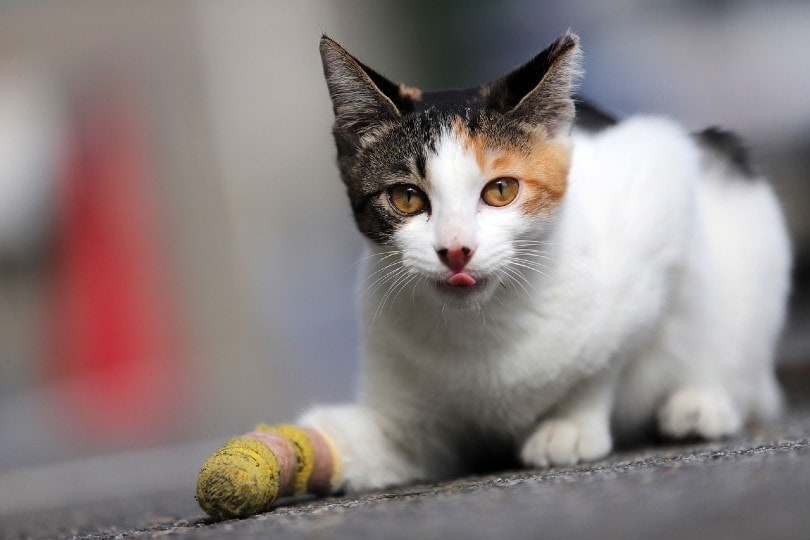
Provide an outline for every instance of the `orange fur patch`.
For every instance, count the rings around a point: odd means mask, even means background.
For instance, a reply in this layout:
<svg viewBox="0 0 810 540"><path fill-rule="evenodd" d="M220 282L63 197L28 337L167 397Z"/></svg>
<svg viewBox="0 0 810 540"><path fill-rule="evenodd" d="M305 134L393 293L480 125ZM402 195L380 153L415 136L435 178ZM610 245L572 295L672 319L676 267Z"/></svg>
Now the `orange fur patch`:
<svg viewBox="0 0 810 540"><path fill-rule="evenodd" d="M409 98L414 101L421 101L423 93L421 89L403 84L399 84L399 94L404 98Z"/></svg>
<svg viewBox="0 0 810 540"><path fill-rule="evenodd" d="M523 189L519 196L521 206L524 212L534 214L551 210L560 204L567 189L571 155L570 148L562 142L556 141L545 141L527 153L520 152L509 159L508 166L501 168L493 168L490 177L511 176L521 181Z"/></svg>
<svg viewBox="0 0 810 540"><path fill-rule="evenodd" d="M570 147L563 142L547 139L544 129L534 134L528 147L516 146L505 147L498 145L483 133L470 134L460 117L456 118L452 124L453 133L467 151L471 152L487 181L502 177L512 177L521 182L522 189L518 196L518 202L525 213L534 214L550 211L560 204L567 189L571 155Z"/></svg>

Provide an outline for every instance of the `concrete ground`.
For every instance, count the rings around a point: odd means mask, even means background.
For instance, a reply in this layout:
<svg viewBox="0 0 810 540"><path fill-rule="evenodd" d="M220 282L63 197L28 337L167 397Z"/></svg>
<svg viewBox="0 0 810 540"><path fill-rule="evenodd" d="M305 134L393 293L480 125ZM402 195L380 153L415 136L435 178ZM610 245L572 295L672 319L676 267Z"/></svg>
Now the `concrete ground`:
<svg viewBox="0 0 810 540"><path fill-rule="evenodd" d="M490 476L468 477L445 483L414 486L359 496L297 501L252 518L217 523L208 521L195 503L192 486L182 490L78 503L47 511L26 512L0 517L0 532L4 538L151 538L160 537L197 538L392 538L654 538L658 540L690 538L809 538L810 522L810 369L795 367L783 375L790 402L789 412L777 423L750 429L736 438L724 442L656 445L616 452L598 463L546 470L512 471Z"/></svg>

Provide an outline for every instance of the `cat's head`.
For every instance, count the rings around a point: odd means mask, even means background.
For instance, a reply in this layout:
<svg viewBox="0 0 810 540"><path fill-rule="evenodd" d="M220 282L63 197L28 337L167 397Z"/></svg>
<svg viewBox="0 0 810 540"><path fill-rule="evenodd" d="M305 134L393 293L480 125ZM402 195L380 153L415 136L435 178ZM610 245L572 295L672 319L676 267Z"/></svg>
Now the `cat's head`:
<svg viewBox="0 0 810 540"><path fill-rule="evenodd" d="M543 265L531 256L549 232L566 191L570 157L569 135L574 117L572 87L579 70L578 38L568 32L523 66L497 80L471 89L430 92L395 84L361 63L334 41L324 36L319 43L323 66L335 113L334 135L338 152L338 162L359 230L378 247L377 251L391 257L386 262L396 269L399 282L432 289L443 302L463 307L488 299L499 285L517 285L525 274Z"/></svg>

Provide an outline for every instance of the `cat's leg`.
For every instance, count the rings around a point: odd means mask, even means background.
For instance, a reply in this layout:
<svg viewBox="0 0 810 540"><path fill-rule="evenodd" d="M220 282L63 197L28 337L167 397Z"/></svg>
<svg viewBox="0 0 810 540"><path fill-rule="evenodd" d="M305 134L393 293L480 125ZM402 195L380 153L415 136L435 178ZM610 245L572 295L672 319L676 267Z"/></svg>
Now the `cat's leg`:
<svg viewBox="0 0 810 540"><path fill-rule="evenodd" d="M572 465L582 461L590 461L598 459L608 454L612 448L612 440L610 430L610 419L613 400L618 381L619 369L614 366L592 377L581 385L546 417L524 443L521 452L521 460L528 466L546 467L553 465Z"/></svg>
<svg viewBox="0 0 810 540"><path fill-rule="evenodd" d="M707 321L718 318L701 316L700 310L691 309L682 302L673 306L672 310L663 320L656 339L629 365L624 374L614 413L614 427L618 433L628 433L645 425L650 417L655 421L660 434L673 438L700 437L706 439L716 439L732 435L741 429L751 407L746 396L754 395L753 388L745 390L756 381L753 373L747 373L744 355L750 354L736 346L734 341L715 339L721 332Z"/></svg>
<svg viewBox="0 0 810 540"><path fill-rule="evenodd" d="M333 492L343 491L358 492L398 485L426 479L426 473L402 441L401 435L406 431L403 426L373 410L359 405L317 406L299 419L298 425L317 429L326 434L336 448L339 456L340 478L333 486Z"/></svg>
<svg viewBox="0 0 810 540"><path fill-rule="evenodd" d="M752 402L759 395L765 395L757 389L772 381L773 376L765 370L756 373L753 367L746 369L746 353L729 340L725 346L713 338L715 329L697 317L682 317L683 309L677 309L665 319L654 341L625 369L615 405L613 423L614 431L620 436L637 436L650 420L654 421L660 434L673 438L699 437L706 439L717 439L732 435L740 430L755 406ZM778 403L778 392L772 383L769 400ZM779 407L768 405L771 410Z"/></svg>
<svg viewBox="0 0 810 540"><path fill-rule="evenodd" d="M655 419L660 433L671 438L698 437L711 440L735 435L751 418L768 419L774 417L780 409L780 394L771 365L779 321L770 320L760 321L759 327L751 327L738 310L722 313L704 306L701 310L687 309L682 303L664 322L658 334L659 338L632 369L627 372L620 395L624 403L616 407L630 417L633 411L649 410ZM720 301L711 304L723 306Z"/></svg>

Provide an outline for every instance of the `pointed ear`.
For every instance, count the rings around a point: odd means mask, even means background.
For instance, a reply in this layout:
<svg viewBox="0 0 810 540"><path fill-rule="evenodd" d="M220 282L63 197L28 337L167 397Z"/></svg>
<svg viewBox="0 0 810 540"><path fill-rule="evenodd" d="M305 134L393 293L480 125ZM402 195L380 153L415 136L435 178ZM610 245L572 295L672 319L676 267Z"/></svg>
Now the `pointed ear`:
<svg viewBox="0 0 810 540"><path fill-rule="evenodd" d="M575 34L567 33L527 63L504 77L490 84L484 90L488 93L490 106L507 116L536 125L544 125L550 136L567 135L574 120L574 103L572 97L575 82L580 73L580 61L579 38Z"/></svg>
<svg viewBox="0 0 810 540"><path fill-rule="evenodd" d="M375 72L358 61L336 42L324 35L320 41L320 50L325 78L333 104L335 119L335 128L341 135L349 137L355 144L370 129L382 122L400 117L400 112L394 102L397 98L399 87L384 77Z"/></svg>

